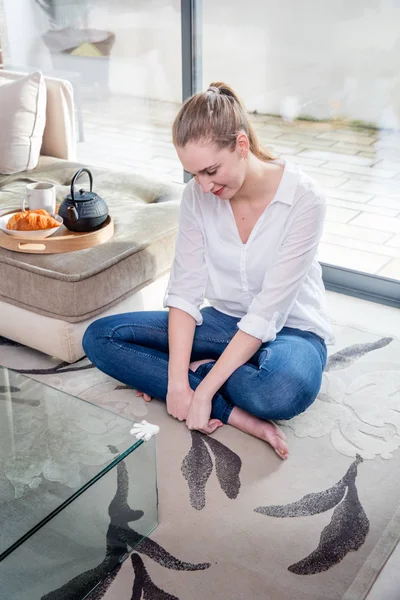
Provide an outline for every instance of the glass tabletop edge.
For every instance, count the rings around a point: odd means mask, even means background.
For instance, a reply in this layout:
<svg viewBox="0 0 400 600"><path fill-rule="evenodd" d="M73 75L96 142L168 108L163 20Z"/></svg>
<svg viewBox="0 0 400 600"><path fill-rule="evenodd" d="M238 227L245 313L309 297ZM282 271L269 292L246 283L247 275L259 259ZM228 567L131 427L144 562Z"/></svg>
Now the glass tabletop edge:
<svg viewBox="0 0 400 600"><path fill-rule="evenodd" d="M80 488L74 492L71 496L61 503L61 504L42 519L33 527L0 554L0 562L1 562L57 515L80 496L89 488L99 480L120 462L128 456L141 445L145 443L143 439L138 439L133 445L117 456L103 469L88 481Z"/></svg>

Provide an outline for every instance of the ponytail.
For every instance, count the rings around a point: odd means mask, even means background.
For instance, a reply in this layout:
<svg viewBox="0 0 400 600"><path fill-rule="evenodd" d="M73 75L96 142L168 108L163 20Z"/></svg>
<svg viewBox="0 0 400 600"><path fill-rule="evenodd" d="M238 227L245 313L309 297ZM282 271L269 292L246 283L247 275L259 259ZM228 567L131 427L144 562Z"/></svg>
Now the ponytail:
<svg viewBox="0 0 400 600"><path fill-rule="evenodd" d="M174 146L183 147L189 142L208 141L215 143L219 149L227 147L235 149L237 136L240 131L244 131L248 137L251 152L259 159L266 162L275 158L271 152L263 148L258 139L253 127L248 118L246 110L241 100L231 87L221 82L215 82L210 84L206 92L196 94L186 100L175 119L172 130Z"/></svg>

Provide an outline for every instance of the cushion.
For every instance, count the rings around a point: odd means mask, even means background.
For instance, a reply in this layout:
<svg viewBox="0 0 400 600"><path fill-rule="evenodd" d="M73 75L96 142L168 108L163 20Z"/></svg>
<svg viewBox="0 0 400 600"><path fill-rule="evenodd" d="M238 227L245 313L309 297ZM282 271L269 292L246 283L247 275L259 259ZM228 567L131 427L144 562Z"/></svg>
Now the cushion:
<svg viewBox="0 0 400 600"><path fill-rule="evenodd" d="M42 147L40 153L47 156L59 158L72 161L76 159L75 125L74 118L74 111L73 90L72 85L69 81L51 77L45 76L44 79L47 94L46 111L46 122L43 135ZM12 81L19 80L26 73L4 70L0 69L0 85L8 81Z"/></svg>
<svg viewBox="0 0 400 600"><path fill-rule="evenodd" d="M46 120L46 89L42 73L37 72L13 81L0 77L0 174L12 174L32 169L36 167L38 163Z"/></svg>
<svg viewBox="0 0 400 600"><path fill-rule="evenodd" d="M115 223L115 235L108 242L90 249L74 252L51 255L38 255L18 253L0 248L0 299L31 311L73 323L82 321L104 311L156 279L169 270L173 259L179 207L183 186L107 169L90 167L94 179L93 190L106 200ZM18 208L21 195L27 182L36 180L53 182L58 185L57 192L58 202L62 201L69 190L69 185L74 174L83 165L41 156L38 167L28 174L0 177L0 207ZM89 184L82 175L78 186L87 189Z"/></svg>

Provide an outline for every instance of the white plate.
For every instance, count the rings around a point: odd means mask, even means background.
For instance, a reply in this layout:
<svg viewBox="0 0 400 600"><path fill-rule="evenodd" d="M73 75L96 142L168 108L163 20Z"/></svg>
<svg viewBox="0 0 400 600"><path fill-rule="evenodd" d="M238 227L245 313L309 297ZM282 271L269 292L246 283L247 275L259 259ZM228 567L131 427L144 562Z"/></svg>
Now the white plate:
<svg viewBox="0 0 400 600"><path fill-rule="evenodd" d="M61 224L57 227L41 230L20 231L12 230L7 229L6 226L10 218L15 214L22 211L15 211L15 212L4 215L0 217L0 230L5 233L12 236L17 237L31 239L42 239L48 237L59 229L63 223L63 219L59 215L51 214L52 217L58 221Z"/></svg>

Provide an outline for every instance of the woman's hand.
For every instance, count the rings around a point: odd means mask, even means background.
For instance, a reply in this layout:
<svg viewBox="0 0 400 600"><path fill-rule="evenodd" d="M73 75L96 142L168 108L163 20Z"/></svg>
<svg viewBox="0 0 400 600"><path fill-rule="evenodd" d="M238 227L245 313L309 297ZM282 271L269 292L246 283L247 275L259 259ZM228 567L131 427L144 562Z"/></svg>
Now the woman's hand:
<svg viewBox="0 0 400 600"><path fill-rule="evenodd" d="M186 420L189 409L194 393L188 381L183 384L176 385L169 382L166 400L167 407L167 411L170 415L179 420L182 421Z"/></svg>
<svg viewBox="0 0 400 600"><path fill-rule="evenodd" d="M168 388L166 400L168 414L181 421L186 420L186 418L194 392L190 387L188 382L183 384L169 386ZM152 397L141 391L137 390L136 395L137 396L143 397L146 402L151 402Z"/></svg>
<svg viewBox="0 0 400 600"><path fill-rule="evenodd" d="M213 433L217 428L222 426L223 424L219 419L210 419L210 417L212 406L212 398L208 398L195 391L194 393L186 419L186 424L189 429L201 431L202 433L209 434Z"/></svg>

